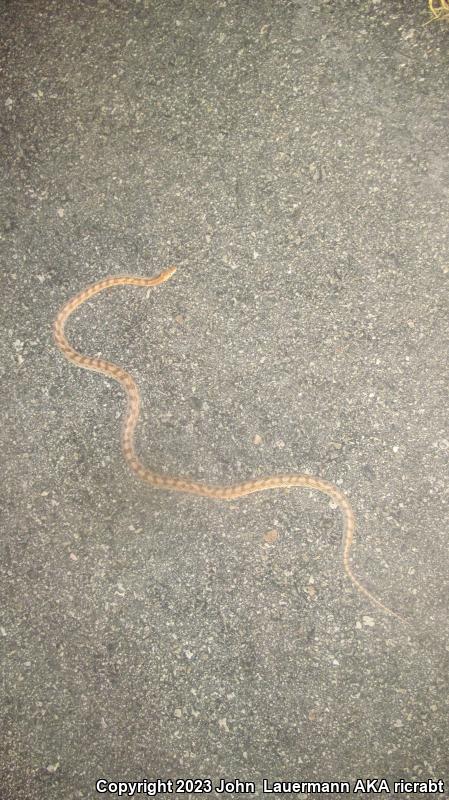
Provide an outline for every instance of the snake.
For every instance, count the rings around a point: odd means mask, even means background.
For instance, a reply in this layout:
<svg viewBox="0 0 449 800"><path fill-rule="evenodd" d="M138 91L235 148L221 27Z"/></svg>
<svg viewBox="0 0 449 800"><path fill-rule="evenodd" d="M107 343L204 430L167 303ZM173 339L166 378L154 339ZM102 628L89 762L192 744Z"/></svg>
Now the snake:
<svg viewBox="0 0 449 800"><path fill-rule="evenodd" d="M65 334L65 324L74 311L97 294L113 287L130 285L140 287L153 287L167 281L176 271L176 267L170 267L154 277L122 276L110 276L88 286L70 299L59 311L53 323L54 342L66 359L80 368L99 373L118 382L125 391L127 398L127 409L123 419L121 441L123 455L131 471L141 480L154 488L221 500L233 500L266 490L285 490L291 488L303 488L322 493L331 499L340 509L343 521L342 552L343 569L355 589L373 605L385 613L405 623L405 619L372 594L354 573L351 564L351 550L354 540L356 524L354 511L345 493L332 483L320 477L302 473L280 474L228 485L217 485L194 481L184 477L159 473L145 466L136 454L134 443L135 431L139 419L141 400L139 389L133 377L121 367L102 358L96 358L79 353L68 341Z"/></svg>

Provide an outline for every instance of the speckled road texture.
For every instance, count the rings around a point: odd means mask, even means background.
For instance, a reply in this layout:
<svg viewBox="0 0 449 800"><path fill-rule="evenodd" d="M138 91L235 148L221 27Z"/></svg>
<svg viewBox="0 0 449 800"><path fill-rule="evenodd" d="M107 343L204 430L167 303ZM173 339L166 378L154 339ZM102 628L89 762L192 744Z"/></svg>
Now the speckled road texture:
<svg viewBox="0 0 449 800"><path fill-rule="evenodd" d="M1 304L1 621L0 800L93 800L96 781L198 778L254 781L259 797L264 781L349 781L370 778L449 781L447 424L449 125L448 84L449 25L427 24L426 2L337 2L162 0L2 1L1 8L0 192ZM117 384L68 364L53 345L50 328L59 307L81 288L110 274L154 275L173 264L178 269L171 281L148 292L124 286L95 299L71 318L67 333L78 350L122 365L136 379L144 401L136 440L141 459L155 470L223 484L279 473L306 471L333 482L347 493L359 520L353 559L354 572L373 592L410 622L409 628L373 608L352 588L341 567L341 518L328 499L305 490L256 495L230 503L154 491L131 475L120 452L120 428L125 399Z"/></svg>

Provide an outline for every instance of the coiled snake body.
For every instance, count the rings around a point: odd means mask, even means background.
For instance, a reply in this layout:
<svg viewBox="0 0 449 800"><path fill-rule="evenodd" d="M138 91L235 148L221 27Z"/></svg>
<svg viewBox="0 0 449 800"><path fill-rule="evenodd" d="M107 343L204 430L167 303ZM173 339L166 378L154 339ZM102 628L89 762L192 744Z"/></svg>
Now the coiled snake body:
<svg viewBox="0 0 449 800"><path fill-rule="evenodd" d="M134 433L138 421L140 408L140 393L134 379L122 368L103 359L83 355L73 348L67 340L64 329L66 321L77 308L96 294L113 286L131 285L142 287L156 286L168 280L175 272L175 268L169 268L153 278L145 278L130 276L112 276L91 285L72 298L61 308L54 322L53 329L55 343L69 361L80 367L103 374L119 382L127 393L128 405L122 428L122 448L124 456L130 468L140 479L157 488L223 500L231 500L265 490L299 487L307 488L326 494L338 505L342 513L344 525L343 536L343 567L352 584L373 604L386 613L395 617L404 622L406 621L373 595L353 574L350 562L350 553L355 531L355 516L346 495L333 484L318 477L302 474L280 474L226 486L213 485L195 482L183 477L160 474L144 466L136 454L134 446Z"/></svg>

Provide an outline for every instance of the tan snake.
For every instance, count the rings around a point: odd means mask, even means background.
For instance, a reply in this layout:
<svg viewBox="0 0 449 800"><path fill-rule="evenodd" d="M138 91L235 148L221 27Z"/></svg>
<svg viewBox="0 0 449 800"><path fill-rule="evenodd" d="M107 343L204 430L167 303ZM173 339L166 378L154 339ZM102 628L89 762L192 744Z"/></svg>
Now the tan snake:
<svg viewBox="0 0 449 800"><path fill-rule="evenodd" d="M130 285L145 287L155 286L168 280L175 272L175 268L169 268L153 278L148 278L129 276L113 276L92 284L69 300L58 313L53 326L54 339L56 344L66 358L77 366L106 375L120 383L127 394L128 406L122 429L122 448L124 456L130 468L140 479L157 488L223 500L232 500L263 490L302 487L324 493L338 505L342 513L344 523L343 538L343 562L344 570L354 586L378 608L404 622L403 617L393 611L371 593L354 575L350 563L350 553L355 531L355 516L346 495L333 484L318 477L302 474L292 474L276 475L226 486L213 485L195 482L185 478L160 474L144 466L136 454L134 446L134 433L138 421L140 408L140 393L134 379L120 367L105 360L84 355L75 350L67 340L64 330L65 324L70 315L82 304L98 293L113 286Z"/></svg>

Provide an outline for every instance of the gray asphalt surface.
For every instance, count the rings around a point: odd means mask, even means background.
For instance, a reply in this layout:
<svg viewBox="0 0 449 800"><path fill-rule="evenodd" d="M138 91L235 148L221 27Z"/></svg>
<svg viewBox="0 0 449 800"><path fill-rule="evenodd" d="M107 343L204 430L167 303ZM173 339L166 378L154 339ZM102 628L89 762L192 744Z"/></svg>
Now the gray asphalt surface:
<svg viewBox="0 0 449 800"><path fill-rule="evenodd" d="M353 797L357 778L444 780L449 789L448 720L449 677L447 503L448 430L447 423L449 124L448 83L449 25L427 24L426 2L201 2L2 0L1 11L2 67L1 318L2 595L0 637L2 656L0 759L2 800L92 800L96 781L196 778L255 781L255 795L263 796L262 781L350 781ZM140 457L153 468L222 484L279 472L310 471L338 484L350 497L359 519L353 569L368 587L410 622L407 627L373 607L351 587L341 568L341 516L325 497L305 491L266 493L229 504L152 490L129 473L119 446L124 397L119 385L69 364L53 346L50 327L59 307L83 286L111 274L153 275L174 263L179 270L169 282L150 291L123 287L98 298L74 315L67 332L78 349L119 363L136 376L144 401L137 437Z"/></svg>

